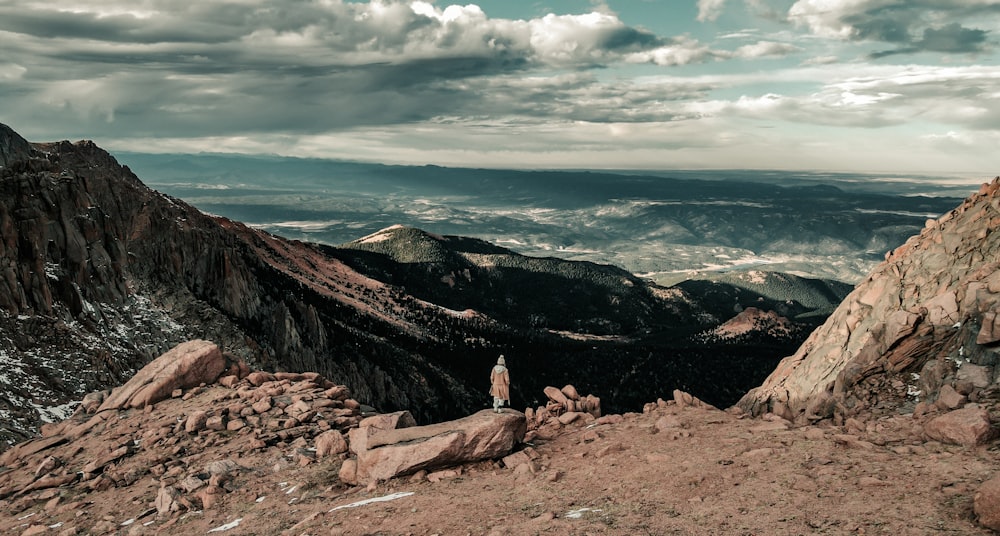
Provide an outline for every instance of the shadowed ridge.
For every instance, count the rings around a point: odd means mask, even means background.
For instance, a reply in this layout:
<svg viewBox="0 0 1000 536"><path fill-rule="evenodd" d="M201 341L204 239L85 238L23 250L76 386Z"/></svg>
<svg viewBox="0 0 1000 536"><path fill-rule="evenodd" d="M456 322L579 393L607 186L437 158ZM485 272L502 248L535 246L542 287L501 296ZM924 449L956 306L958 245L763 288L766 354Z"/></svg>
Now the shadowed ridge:
<svg viewBox="0 0 1000 536"><path fill-rule="evenodd" d="M29 142L23 138L7 125L0 123L0 168L9 168L19 162L27 161L32 156L33 150Z"/></svg>

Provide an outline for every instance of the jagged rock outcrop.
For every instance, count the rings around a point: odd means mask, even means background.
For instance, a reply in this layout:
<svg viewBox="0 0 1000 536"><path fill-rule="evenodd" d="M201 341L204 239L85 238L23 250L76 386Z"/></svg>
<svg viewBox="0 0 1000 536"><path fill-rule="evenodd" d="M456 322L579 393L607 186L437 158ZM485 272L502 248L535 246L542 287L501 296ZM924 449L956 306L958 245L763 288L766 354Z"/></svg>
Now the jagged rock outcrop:
<svg viewBox="0 0 1000 536"><path fill-rule="evenodd" d="M747 307L735 316L719 326L703 334L702 337L716 337L722 339L735 339L748 334L766 334L772 337L788 337L797 327L790 320L773 311L767 311L754 307Z"/></svg>
<svg viewBox="0 0 1000 536"><path fill-rule="evenodd" d="M601 399L593 395L581 396L575 386L569 384L560 389L552 386L545 387L543 391L547 399L546 405L535 408L526 408L525 412L528 428L526 439L530 441L537 437L543 438L549 438L559 433L563 427L574 423L583 424L591 424L596 420L602 417Z"/></svg>
<svg viewBox="0 0 1000 536"><path fill-rule="evenodd" d="M177 389L187 389L201 385L214 383L227 367L226 360L218 346L208 341L195 340L180 344L156 359L142 369L124 385L113 390L110 395L97 410L98 412L115 409L142 408L167 398Z"/></svg>
<svg viewBox="0 0 1000 536"><path fill-rule="evenodd" d="M993 382L1000 359L1000 348L997 344L996 310L1000 309L1000 177L952 211L936 220L929 220L922 232L892 252L846 299L825 324L816 330L795 354L784 359L760 387L752 390L737 403L740 408L755 415L771 412L801 423L833 417L840 423L849 418L891 412L923 402L935 402L946 384L975 400L981 398ZM961 379L967 376L986 377L978 383Z"/></svg>
<svg viewBox="0 0 1000 536"><path fill-rule="evenodd" d="M32 156L33 152L30 143L23 138L6 125L0 123L0 168L9 168L21 163L27 162Z"/></svg>

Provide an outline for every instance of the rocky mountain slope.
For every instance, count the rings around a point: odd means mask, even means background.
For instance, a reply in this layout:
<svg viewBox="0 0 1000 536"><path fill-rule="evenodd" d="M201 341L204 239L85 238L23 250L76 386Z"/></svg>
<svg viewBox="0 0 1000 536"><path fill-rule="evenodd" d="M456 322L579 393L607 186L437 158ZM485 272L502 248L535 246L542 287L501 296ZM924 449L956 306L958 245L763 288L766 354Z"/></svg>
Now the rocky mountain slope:
<svg viewBox="0 0 1000 536"><path fill-rule="evenodd" d="M995 398L997 370L1000 356L1000 177L938 220L928 220L924 230L890 253L795 354L783 360L763 384L743 397L738 406L754 414L772 412L797 422L812 422L833 417L839 424L850 418L867 419L900 411L924 411L929 403L944 400L951 406Z"/></svg>
<svg viewBox="0 0 1000 536"><path fill-rule="evenodd" d="M341 249L284 239L224 218L207 215L183 202L148 189L130 170L91 142L29 143L6 126L0 126L0 361L0 446L36 434L39 423L65 417L84 394L121 384L149 360L183 340L211 339L253 366L272 371L314 371L351 387L358 400L383 410L410 409L422 423L451 418L487 406L485 373L502 352L519 378L511 397L520 405L534 404L544 386L573 380L588 392L601 392L607 409L636 408L660 389L682 388L720 405L732 403L801 342L801 333L753 341L707 341L696 336L736 315L732 301L721 305L680 289L659 287L617 268L590 263L528 258L481 241L433 235L415 229L393 228Z"/></svg>
<svg viewBox="0 0 1000 536"><path fill-rule="evenodd" d="M566 333L505 331L489 316L444 308L361 274L323 248L281 240L223 219L212 218L149 191L90 144L25 144L9 136L0 142L3 159L0 204L4 295L3 359L22 365L34 355L29 377L71 383L50 360L61 347L80 352L80 370L133 378L117 391L86 396L70 419L43 427L41 436L0 454L0 529L11 534L415 534L668 533L701 534L988 534L1000 529L1000 466L995 454L1000 388L994 380L1000 327L997 320L1000 178L892 253L809 340L734 408L722 412L681 391L643 406L643 412L600 411L607 394L575 380L601 374L628 378L611 351L627 334ZM528 430L511 454L421 468L409 458L392 460L410 468L391 478L361 471L363 451L382 448L386 435L368 429L362 396L375 398L370 375L343 371L344 362L377 368L343 346L308 363L276 361L288 347L293 361L315 345L315 336L409 350L415 360L384 370L428 372L391 385L425 384L447 363L460 393L463 375L483 367L432 360L452 348L481 348L486 359L514 339L553 361L568 380L601 397L601 405L572 388L539 387L538 377L513 377L540 402L502 416ZM717 319L690 327L691 360L663 360L690 370L679 376L653 359L623 363L648 386L678 384L688 378L738 374L740 362L703 359L697 337L739 335L750 325L785 326L775 315L747 308L725 326ZM185 339L195 329L228 338L220 350L200 340L181 345L213 363L165 369L159 360L132 377L128 349L153 351L135 340ZM409 432L397 413L389 435L404 443L452 443L458 425ZM250 368L306 366L313 361L338 373L272 373ZM621 355L665 350L651 333ZM488 349L453 337L457 332L508 342ZM402 243L430 244L419 232ZM442 264L430 264L429 273L440 281ZM306 330L308 321L339 329ZM733 385L712 377L702 387ZM450 330L464 321L480 330ZM104 341L105 355L86 345ZM126 179L105 191L110 176ZM662 289L666 297L684 295L679 289ZM180 378L177 384L156 383L164 377ZM136 350L134 363L149 361Z"/></svg>
<svg viewBox="0 0 1000 536"><path fill-rule="evenodd" d="M439 367L403 351L384 339L386 330L413 342L434 338L408 316L415 314L440 315L433 308L397 307L391 288L361 276L308 245L284 241L234 222L208 216L179 201L149 190L126 168L90 142L30 145L5 126L0 129L4 158L0 188L0 224L4 238L0 255L3 277L0 287L0 359L5 360L2 437L9 439L31 431L33 422L25 407L54 406L85 393L121 383L148 360L180 340L209 335L252 363L273 368L322 370L355 383L359 394L374 403L397 406L415 399L428 401L426 415L440 414L468 404L471 394Z"/></svg>

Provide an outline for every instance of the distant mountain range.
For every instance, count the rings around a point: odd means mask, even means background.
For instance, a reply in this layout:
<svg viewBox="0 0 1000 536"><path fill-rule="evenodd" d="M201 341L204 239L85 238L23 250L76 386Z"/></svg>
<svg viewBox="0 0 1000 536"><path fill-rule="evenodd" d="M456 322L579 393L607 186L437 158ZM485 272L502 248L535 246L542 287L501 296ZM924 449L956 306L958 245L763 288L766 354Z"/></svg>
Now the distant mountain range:
<svg viewBox="0 0 1000 536"><path fill-rule="evenodd" d="M734 171L678 171L642 174L619 172L525 171L377 165L324 160L232 155L158 155L130 153L118 156L154 188L180 198L209 213L225 216L289 238L339 245L398 223L442 234L480 238L524 254L612 264L667 285L702 274L757 268L856 284L891 249L921 229L925 221L948 211L976 189L975 179L952 182L919 178L809 173Z"/></svg>
<svg viewBox="0 0 1000 536"><path fill-rule="evenodd" d="M86 393L120 384L150 359L179 342L194 338L212 339L236 357L270 370L315 371L351 387L356 399L384 410L409 409L425 422L458 416L489 405L487 373L499 354L506 354L513 378L513 406L535 405L545 386L573 382L584 392L599 394L607 411L631 410L678 387L717 405L728 405L760 381L781 357L792 352L838 298L840 286L764 272L753 274L767 292L717 281L706 294L656 284L619 267L553 258L528 257L483 240L434 234L407 226L389 227L338 247L285 239L223 217L206 215L185 202L148 189L133 173L91 142L28 143L9 128L0 126L0 226L3 230L0 295L0 437L10 442L33 433L41 421L60 418ZM791 330L773 331L767 322L734 338L705 336L750 305L762 311L779 307L794 318ZM830 302L815 301L819 289L829 290Z"/></svg>

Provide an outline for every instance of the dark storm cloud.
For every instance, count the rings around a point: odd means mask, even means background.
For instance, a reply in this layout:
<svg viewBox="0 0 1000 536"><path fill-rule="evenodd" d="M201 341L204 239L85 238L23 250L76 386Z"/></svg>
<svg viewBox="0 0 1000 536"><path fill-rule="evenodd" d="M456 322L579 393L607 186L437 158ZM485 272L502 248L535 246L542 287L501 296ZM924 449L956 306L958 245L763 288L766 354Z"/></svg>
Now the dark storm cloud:
<svg viewBox="0 0 1000 536"><path fill-rule="evenodd" d="M546 83L511 84L508 76L544 73L539 80L551 80L553 71L579 72L616 63L675 65L726 58L689 38L671 39L625 24L613 14L550 15L532 20L491 19L475 5L439 7L423 2L379 1L367 2L265 0L256 3L102 0L82 4L72 0L52 0L46 3L16 3L0 6L0 78L7 64L10 81L0 85L9 122L59 125L58 131L73 134L69 124L79 124L81 136L92 137L123 132L136 136L216 136L273 132L317 133L362 126L414 123L449 116L555 115L561 120L635 120L670 117L637 90L606 102L592 78L582 77L588 87L546 87ZM574 102L583 96L597 100Z"/></svg>
<svg viewBox="0 0 1000 536"><path fill-rule="evenodd" d="M987 44L987 32L983 30L965 28L957 23L953 23L939 29L935 28L924 28L922 39L910 42L908 47L872 53L870 57L877 59L893 55L914 53L922 51L962 54L970 54L984 51Z"/></svg>
<svg viewBox="0 0 1000 536"><path fill-rule="evenodd" d="M982 51L987 41L987 32L983 30L966 28L957 23L953 23L941 28L926 28L923 33L923 37L917 44L919 48L932 51L956 53L969 53Z"/></svg>
<svg viewBox="0 0 1000 536"><path fill-rule="evenodd" d="M809 26L816 34L836 36L856 41L865 41L892 44L895 48L870 54L874 58L923 52L935 52L949 54L970 54L988 52L992 47L988 39L988 31L974 26L984 23L982 17L994 17L1000 13L1000 2L988 0L974 1L949 0L941 1L917 0L899 0L887 2L883 0L798 0L789 11L789 19L797 23Z"/></svg>

